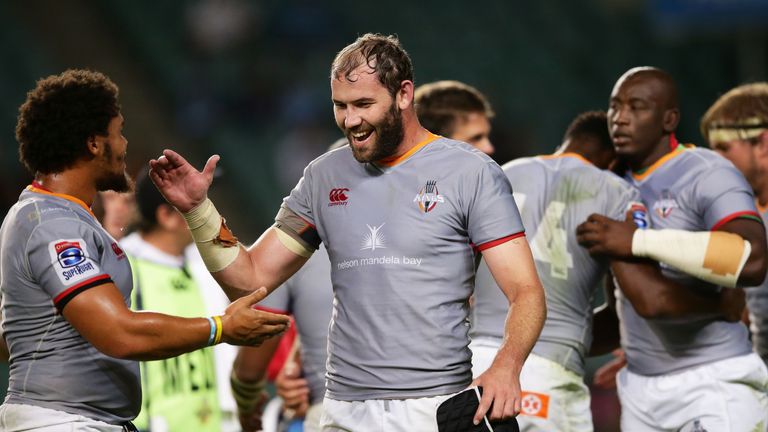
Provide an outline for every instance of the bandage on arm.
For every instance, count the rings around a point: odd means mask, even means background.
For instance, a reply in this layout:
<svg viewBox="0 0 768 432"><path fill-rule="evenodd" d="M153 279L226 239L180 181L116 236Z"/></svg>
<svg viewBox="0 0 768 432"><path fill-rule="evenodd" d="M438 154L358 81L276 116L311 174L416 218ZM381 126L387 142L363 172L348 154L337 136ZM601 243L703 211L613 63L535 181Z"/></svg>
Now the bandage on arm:
<svg viewBox="0 0 768 432"><path fill-rule="evenodd" d="M722 231L704 231L696 232L668 229L657 230L645 229L638 229L634 232L632 244L632 252L634 256L650 258L664 263L692 276L711 283L730 288L736 287L738 279L751 253L751 244L740 236L736 234Z"/></svg>
<svg viewBox="0 0 768 432"><path fill-rule="evenodd" d="M275 229L279 240L284 246L297 255L308 258L319 248L321 241L316 229L313 225L304 219L289 208L283 205L278 212L273 226Z"/></svg>
<svg viewBox="0 0 768 432"><path fill-rule="evenodd" d="M239 253L241 244L226 225L226 221L219 213L210 199L206 198L204 202L183 215L187 223L197 247L208 270L213 273L222 270L234 262Z"/></svg>

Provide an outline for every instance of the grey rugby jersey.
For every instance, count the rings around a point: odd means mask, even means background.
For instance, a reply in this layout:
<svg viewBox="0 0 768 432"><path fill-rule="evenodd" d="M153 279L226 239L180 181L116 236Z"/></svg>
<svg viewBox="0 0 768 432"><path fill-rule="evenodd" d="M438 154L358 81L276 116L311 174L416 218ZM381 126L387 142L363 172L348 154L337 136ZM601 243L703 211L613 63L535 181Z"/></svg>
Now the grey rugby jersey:
<svg viewBox="0 0 768 432"><path fill-rule="evenodd" d="M752 333L752 340L755 350L761 357L768 367L768 277L762 285L745 289L747 303L749 311L750 325L750 329ZM758 208L764 224L768 224L768 208Z"/></svg>
<svg viewBox="0 0 768 432"><path fill-rule="evenodd" d="M127 258L115 241L101 226L81 201L30 187L20 195L19 202L10 209L0 230L0 287L2 294L2 324L5 338L11 352L9 385L6 403L33 405L81 415L114 424L132 420L139 413L141 397L138 362L114 359L100 352L81 336L60 313L69 301L84 290L113 281L128 305L132 286L131 270Z"/></svg>
<svg viewBox="0 0 768 432"><path fill-rule="evenodd" d="M321 403L325 392L325 375L326 369L328 328L331 317L333 298L330 261L325 247L321 246L300 270L258 304L258 308L274 312L294 315L301 344L301 359L303 376L309 383L311 404Z"/></svg>
<svg viewBox="0 0 768 432"><path fill-rule="evenodd" d="M656 229L666 228L693 231L715 230L724 223L737 217L745 216L759 219L750 187L739 171L726 159L707 149L678 146L640 175L627 172L626 179L639 189L643 201L648 207L652 227ZM631 371L644 375L667 374L695 366L749 353L751 349L746 326L740 322L726 322L715 316L693 316L682 318L645 320L637 314L630 303L619 291L618 310L622 325L622 342ZM665 276L698 291L715 291L721 288L684 274L661 263L662 271Z"/></svg>
<svg viewBox="0 0 768 432"><path fill-rule="evenodd" d="M592 213L599 213L618 220L624 220L626 212L634 201L638 211L644 213L645 209L639 202L639 192L615 174L601 170L573 152L562 155L518 159L503 166L504 171L511 182L532 251L539 277L544 287L547 301L547 318L533 352L560 364L580 375L584 374L584 359L592 341L592 300L601 283L601 278L608 269L606 261L595 260L576 241L576 227ZM473 307L471 337L502 338L508 305L485 263L481 261L476 280L475 302Z"/></svg>
<svg viewBox="0 0 768 432"><path fill-rule="evenodd" d="M468 334L468 299L474 288L475 249L481 250L522 234L523 229L509 183L498 165L490 158L465 143L434 136L387 166L357 163L348 146L324 154L308 165L301 179L284 204L312 224L327 247L330 258L334 291L334 307L329 332L329 358L327 364L327 396L339 400L353 400L426 397L459 391L472 382Z"/></svg>

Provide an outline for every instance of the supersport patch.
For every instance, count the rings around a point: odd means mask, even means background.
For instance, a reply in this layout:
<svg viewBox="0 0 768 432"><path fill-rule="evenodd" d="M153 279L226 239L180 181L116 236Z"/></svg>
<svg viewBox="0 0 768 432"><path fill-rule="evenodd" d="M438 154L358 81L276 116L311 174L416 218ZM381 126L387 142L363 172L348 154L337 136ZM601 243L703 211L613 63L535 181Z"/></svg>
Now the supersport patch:
<svg viewBox="0 0 768 432"><path fill-rule="evenodd" d="M89 256L86 243L83 239L59 239L49 243L49 250L52 266L62 284L66 286L70 286L92 277L101 273L98 265Z"/></svg>

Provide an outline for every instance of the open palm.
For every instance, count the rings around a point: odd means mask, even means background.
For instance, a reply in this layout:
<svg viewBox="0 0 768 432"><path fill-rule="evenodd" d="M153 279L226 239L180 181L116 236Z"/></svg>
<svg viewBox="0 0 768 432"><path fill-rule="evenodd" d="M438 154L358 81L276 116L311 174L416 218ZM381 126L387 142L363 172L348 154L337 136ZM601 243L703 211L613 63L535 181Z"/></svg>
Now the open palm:
<svg viewBox="0 0 768 432"><path fill-rule="evenodd" d="M202 171L198 171L179 154L167 148L159 158L150 160L150 176L153 182L168 202L182 212L187 212L194 208L204 201L213 179L213 174L220 156L216 155L210 157Z"/></svg>

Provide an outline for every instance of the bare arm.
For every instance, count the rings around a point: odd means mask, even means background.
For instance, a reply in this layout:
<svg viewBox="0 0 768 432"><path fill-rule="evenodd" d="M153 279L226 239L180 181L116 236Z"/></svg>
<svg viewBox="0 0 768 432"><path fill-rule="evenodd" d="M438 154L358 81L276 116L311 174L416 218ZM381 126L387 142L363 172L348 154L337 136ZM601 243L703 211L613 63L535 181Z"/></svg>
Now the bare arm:
<svg viewBox="0 0 768 432"><path fill-rule="evenodd" d="M236 247L239 251L232 262L222 269L212 273L230 299L238 298L263 286L272 291L294 273L306 262L306 258L300 256L286 248L278 239L273 229L268 229L247 251L233 239L235 244L221 247ZM215 155L208 160L202 171L198 171L193 167L179 154L170 150L164 150L162 156L155 160L150 161L150 177L167 201L183 213L188 213L206 202L207 195L219 157ZM196 237L196 243L205 259L205 254ZM218 224L214 230L218 231Z"/></svg>
<svg viewBox="0 0 768 432"><path fill-rule="evenodd" d="M742 287L747 286L757 286L762 284L765 279L766 273L766 267L768 260L766 256L766 232L764 226L756 221L748 219L737 218L730 221L721 226L719 230L737 234L750 243L751 247L750 255L742 270L737 284Z"/></svg>
<svg viewBox="0 0 768 432"><path fill-rule="evenodd" d="M120 292L114 284L106 283L83 292L75 297L64 307L63 316L84 338L104 354L121 359L150 360L169 358L207 346L211 327L206 318L183 318L152 312L135 312L127 307ZM229 305L222 317L222 342L238 345L257 345L285 330L289 320L287 316L252 309L251 306L266 296L266 290L259 290Z"/></svg>
<svg viewBox="0 0 768 432"><path fill-rule="evenodd" d="M490 368L476 379L474 384L483 386L484 390L479 409L475 415L475 421L479 422L493 402L493 408L489 418L494 419L508 418L518 414L521 408L521 391L519 381L519 374L526 359L541 332L546 315L546 308L543 288L539 280L529 246L525 238L520 237L483 251L483 256L498 286L502 289L510 304L505 324L505 335L500 348Z"/></svg>
<svg viewBox="0 0 768 432"><path fill-rule="evenodd" d="M233 377L231 381L233 394L237 403L239 421L243 430L247 432L261 430L261 419L264 401L268 397L263 387L268 365L283 337L273 337L257 347L241 347L234 362L232 371Z"/></svg>
<svg viewBox="0 0 768 432"><path fill-rule="evenodd" d="M639 315L648 319L680 317L699 314L719 314L727 321L738 321L745 304L745 297L743 289L724 289L717 293L705 293L693 290L666 277L662 273L656 261L643 260L614 260L611 264L611 268L619 284L620 289L629 300Z"/></svg>

